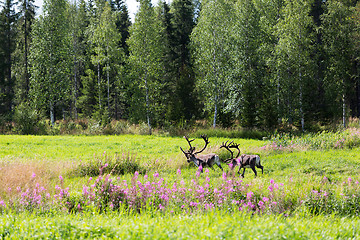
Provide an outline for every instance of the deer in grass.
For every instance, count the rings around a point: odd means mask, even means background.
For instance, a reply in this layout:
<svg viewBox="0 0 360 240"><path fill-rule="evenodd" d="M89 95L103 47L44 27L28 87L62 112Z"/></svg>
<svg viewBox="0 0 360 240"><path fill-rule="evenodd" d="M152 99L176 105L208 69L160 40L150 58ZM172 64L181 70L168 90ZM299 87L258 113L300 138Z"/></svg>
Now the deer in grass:
<svg viewBox="0 0 360 240"><path fill-rule="evenodd" d="M201 150L196 152L194 147L191 146L191 142L195 140L196 139L189 140L187 136L184 136L190 147L188 151L186 152L180 147L181 151L183 152L187 159L188 163L192 162L198 167L202 166L201 167L201 172L203 172L203 168L207 166L208 166L214 170L213 165L217 164L216 165L223 171L223 169L220 163L220 159L219 156L213 153L208 154L204 155L197 155L200 153L204 151L209 143L208 137L205 135L201 135L201 138L205 141L205 145Z"/></svg>
<svg viewBox="0 0 360 240"><path fill-rule="evenodd" d="M261 165L260 158L258 155L251 155L243 154L239 157L240 153L239 144L233 143L233 141L229 143L226 141L225 143L223 142L220 148L224 148L228 150L231 154L231 158L225 160L224 162L226 162L230 167L232 171L236 166L240 166L238 172L240 175L240 171L242 167L244 170L241 176L244 178L244 176L246 168L251 168L254 173L255 173L255 177L257 176L257 172L255 168L256 167L261 169L263 175L263 166ZM231 148L234 148L238 150L237 156L234 159L233 155L233 151L231 151Z"/></svg>

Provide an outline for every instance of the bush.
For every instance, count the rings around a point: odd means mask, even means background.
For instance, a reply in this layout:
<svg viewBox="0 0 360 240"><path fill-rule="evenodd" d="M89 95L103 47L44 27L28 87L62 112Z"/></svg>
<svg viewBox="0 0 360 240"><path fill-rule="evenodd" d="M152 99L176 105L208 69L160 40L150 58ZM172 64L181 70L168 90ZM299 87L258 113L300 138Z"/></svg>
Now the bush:
<svg viewBox="0 0 360 240"><path fill-rule="evenodd" d="M129 154L116 155L112 158L104 154L102 158L95 157L97 158L88 162L80 163L74 170L70 172L70 175L81 177L88 176L92 177L97 176L104 174L124 175L128 173L132 174L136 172L136 171L140 173L145 173L146 169L140 165L140 161L135 158Z"/></svg>
<svg viewBox="0 0 360 240"><path fill-rule="evenodd" d="M45 127L40 123L39 119L39 115L37 111L33 109L27 104L22 103L15 109L14 120L15 126L14 131L19 134L29 135L30 134L45 134Z"/></svg>

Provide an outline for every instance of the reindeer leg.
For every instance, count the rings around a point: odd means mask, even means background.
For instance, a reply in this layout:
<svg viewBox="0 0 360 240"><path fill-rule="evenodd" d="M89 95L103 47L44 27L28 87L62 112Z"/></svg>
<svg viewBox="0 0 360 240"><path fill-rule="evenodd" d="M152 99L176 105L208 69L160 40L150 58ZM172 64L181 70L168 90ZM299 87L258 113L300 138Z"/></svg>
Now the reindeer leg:
<svg viewBox="0 0 360 240"><path fill-rule="evenodd" d="M255 174L255 177L257 177L257 172L255 168L255 166L251 166L251 168Z"/></svg>
<svg viewBox="0 0 360 240"><path fill-rule="evenodd" d="M260 168L262 171L262 175L263 173L263 166L259 165L258 168Z"/></svg>
<svg viewBox="0 0 360 240"><path fill-rule="evenodd" d="M216 163L219 168L223 171L224 171L220 163Z"/></svg>
<svg viewBox="0 0 360 240"><path fill-rule="evenodd" d="M241 175L244 179L244 176L246 168L244 166L243 170L244 168L242 175ZM240 174L240 171L241 167L240 166L238 174L239 172Z"/></svg>

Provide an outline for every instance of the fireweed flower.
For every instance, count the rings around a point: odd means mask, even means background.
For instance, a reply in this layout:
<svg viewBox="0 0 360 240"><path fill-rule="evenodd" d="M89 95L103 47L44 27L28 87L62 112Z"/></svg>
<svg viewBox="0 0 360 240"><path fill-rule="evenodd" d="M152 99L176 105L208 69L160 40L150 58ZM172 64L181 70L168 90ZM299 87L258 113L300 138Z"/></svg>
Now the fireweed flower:
<svg viewBox="0 0 360 240"><path fill-rule="evenodd" d="M231 163L228 165L231 170L233 169L233 164Z"/></svg>
<svg viewBox="0 0 360 240"><path fill-rule="evenodd" d="M153 176L156 178L159 177L159 173L157 172L155 172Z"/></svg>
<svg viewBox="0 0 360 240"><path fill-rule="evenodd" d="M63 181L63 177L60 175L59 174L59 178L61 182Z"/></svg>
<svg viewBox="0 0 360 240"><path fill-rule="evenodd" d="M36 176L36 174L34 173L32 173L32 178L35 178Z"/></svg>
<svg viewBox="0 0 360 240"><path fill-rule="evenodd" d="M180 175L181 175L181 169L180 168L177 170L177 174Z"/></svg>

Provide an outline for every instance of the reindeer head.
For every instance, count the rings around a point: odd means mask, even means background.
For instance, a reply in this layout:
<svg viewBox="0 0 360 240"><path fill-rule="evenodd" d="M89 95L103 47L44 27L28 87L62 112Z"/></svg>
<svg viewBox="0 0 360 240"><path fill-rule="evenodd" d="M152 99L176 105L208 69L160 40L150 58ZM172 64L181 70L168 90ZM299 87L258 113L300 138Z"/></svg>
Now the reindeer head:
<svg viewBox="0 0 360 240"><path fill-rule="evenodd" d="M203 152L206 148L209 142L207 136L205 135L200 136L202 137L205 142L205 145L202 150L195 152L196 148L191 146L191 142L195 140L196 139L189 140L187 136L184 136L188 143L190 148L185 152L180 146L181 151L183 152L187 159L187 161L188 163L193 162L198 168L202 163L203 161L197 158L196 155L199 153Z"/></svg>

